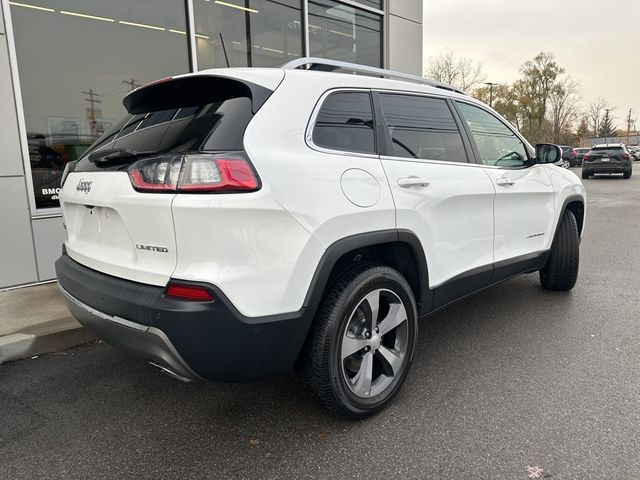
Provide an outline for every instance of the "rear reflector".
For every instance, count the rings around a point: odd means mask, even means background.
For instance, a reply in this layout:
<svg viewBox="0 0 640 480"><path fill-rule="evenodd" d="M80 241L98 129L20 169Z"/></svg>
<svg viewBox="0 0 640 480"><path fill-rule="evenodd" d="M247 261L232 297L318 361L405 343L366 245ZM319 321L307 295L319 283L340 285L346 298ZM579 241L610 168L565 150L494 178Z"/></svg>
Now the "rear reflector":
<svg viewBox="0 0 640 480"><path fill-rule="evenodd" d="M130 166L128 171L131 182L134 189L141 192L156 193L212 193L249 192L258 190L260 186L258 177L254 172L253 167L243 152L230 152L222 154L192 154L181 156L160 156L139 161Z"/></svg>
<svg viewBox="0 0 640 480"><path fill-rule="evenodd" d="M195 301L213 301L214 297L208 289L204 287L182 284L169 284L166 289L165 295L169 297Z"/></svg>

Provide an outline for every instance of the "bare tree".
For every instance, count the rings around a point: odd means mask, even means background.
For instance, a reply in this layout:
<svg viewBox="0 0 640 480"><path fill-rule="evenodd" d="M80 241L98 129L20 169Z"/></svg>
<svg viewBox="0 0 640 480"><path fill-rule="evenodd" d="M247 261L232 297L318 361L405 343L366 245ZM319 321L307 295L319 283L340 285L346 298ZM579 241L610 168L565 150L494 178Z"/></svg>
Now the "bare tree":
<svg viewBox="0 0 640 480"><path fill-rule="evenodd" d="M610 105L609 102L600 95L597 99L589 104L587 112L587 116L589 120L589 125L594 137L598 137L598 132L600 125L600 121L604 111L611 106Z"/></svg>
<svg viewBox="0 0 640 480"><path fill-rule="evenodd" d="M550 93L549 99L551 119L554 142L559 143L562 132L566 130L573 122L577 118L579 103L581 99L580 90L580 84L566 75L558 78Z"/></svg>
<svg viewBox="0 0 640 480"><path fill-rule="evenodd" d="M425 70L425 76L460 88L465 91L469 91L474 87L485 81L486 77L482 70L482 65L466 57L457 57L453 51L445 50L436 57L431 57Z"/></svg>

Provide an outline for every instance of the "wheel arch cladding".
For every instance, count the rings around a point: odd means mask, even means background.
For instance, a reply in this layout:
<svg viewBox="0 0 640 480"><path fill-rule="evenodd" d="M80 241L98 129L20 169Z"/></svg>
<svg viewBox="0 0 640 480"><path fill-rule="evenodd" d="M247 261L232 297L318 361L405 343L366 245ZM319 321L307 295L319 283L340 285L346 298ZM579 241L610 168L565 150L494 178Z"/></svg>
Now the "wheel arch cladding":
<svg viewBox="0 0 640 480"><path fill-rule="evenodd" d="M565 202L564 208L562 209L558 224L561 220L562 217L567 210L572 212L575 216L578 228L578 233L580 237L582 236L584 223L585 219L585 207L584 202L582 198L573 196L568 198Z"/></svg>
<svg viewBox="0 0 640 480"><path fill-rule="evenodd" d="M316 306L320 304L333 282L347 270L355 265L366 263L384 264L396 270L405 277L411 288L417 304L419 315L430 309L431 305L431 296L428 287L428 267L422 246L418 238L410 231L392 229L353 235L339 240L329 246L320 260L305 301L305 306Z"/></svg>

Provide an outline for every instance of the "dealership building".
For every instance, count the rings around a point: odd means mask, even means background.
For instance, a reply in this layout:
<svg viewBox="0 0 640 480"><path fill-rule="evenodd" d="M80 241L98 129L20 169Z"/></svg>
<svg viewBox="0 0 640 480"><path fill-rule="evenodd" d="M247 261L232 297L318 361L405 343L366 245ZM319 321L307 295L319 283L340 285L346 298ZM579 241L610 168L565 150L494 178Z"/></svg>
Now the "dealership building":
<svg viewBox="0 0 640 480"><path fill-rule="evenodd" d="M55 279L54 262L60 255L65 233L58 198L60 179L66 163L77 159L90 144L125 114L121 99L131 90L159 78L216 67L237 66L272 67L303 56L315 56L420 74L422 69L422 0L19 0L0 0L2 7L0 22L0 141L5 155L0 161L0 214L1 220L0 289L49 281Z"/></svg>

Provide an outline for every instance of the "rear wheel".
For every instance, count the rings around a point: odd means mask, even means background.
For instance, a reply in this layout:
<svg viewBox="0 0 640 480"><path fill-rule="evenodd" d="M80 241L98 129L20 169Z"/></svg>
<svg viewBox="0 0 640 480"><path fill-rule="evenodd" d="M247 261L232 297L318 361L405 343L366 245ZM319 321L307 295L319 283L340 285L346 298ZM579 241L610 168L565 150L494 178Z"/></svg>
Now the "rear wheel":
<svg viewBox="0 0 640 480"><path fill-rule="evenodd" d="M557 290L564 291L571 290L574 286L577 280L579 264L579 236L577 224L574 214L570 211L566 210L558 227L552 246L549 258L544 268L540 270L540 280L543 287L548 290Z"/></svg>
<svg viewBox="0 0 640 480"><path fill-rule="evenodd" d="M306 388L332 412L350 419L361 419L377 413L387 405L399 390L407 375L412 361L417 335L417 315L415 301L410 287L400 273L386 266L361 266L348 271L333 285L320 308L300 362L300 373Z"/></svg>
<svg viewBox="0 0 640 480"><path fill-rule="evenodd" d="M623 173L623 178L625 179L629 179L631 177L632 173L632 169L630 168Z"/></svg>
<svg viewBox="0 0 640 480"><path fill-rule="evenodd" d="M582 171L582 179L587 179L591 176L590 175L587 171L583 170Z"/></svg>

